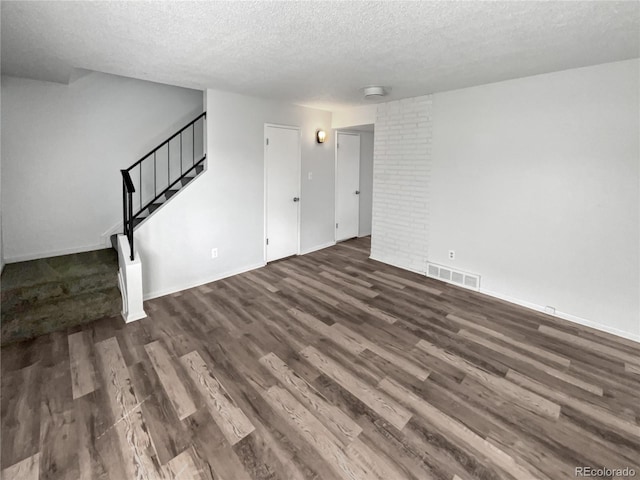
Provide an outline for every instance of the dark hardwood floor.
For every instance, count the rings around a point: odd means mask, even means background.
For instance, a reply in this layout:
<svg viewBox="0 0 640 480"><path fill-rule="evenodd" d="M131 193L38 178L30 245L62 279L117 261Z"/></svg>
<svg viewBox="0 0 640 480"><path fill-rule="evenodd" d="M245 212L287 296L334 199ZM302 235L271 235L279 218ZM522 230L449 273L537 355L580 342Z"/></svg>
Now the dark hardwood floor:
<svg viewBox="0 0 640 480"><path fill-rule="evenodd" d="M311 254L272 263L267 267L145 303L149 318L126 325L117 316L2 348L2 471L4 479L323 479L575 479L575 467L633 468L640 476L640 345L369 260L369 239L357 239Z"/></svg>

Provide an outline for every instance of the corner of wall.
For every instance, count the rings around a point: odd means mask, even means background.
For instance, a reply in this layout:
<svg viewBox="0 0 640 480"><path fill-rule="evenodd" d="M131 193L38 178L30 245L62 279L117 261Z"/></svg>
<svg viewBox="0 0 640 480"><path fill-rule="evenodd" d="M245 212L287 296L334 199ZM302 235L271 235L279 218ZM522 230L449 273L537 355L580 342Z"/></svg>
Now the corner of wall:
<svg viewBox="0 0 640 480"><path fill-rule="evenodd" d="M122 197L119 187L119 169L127 167L202 111L202 95L200 91L101 73L93 72L68 85L18 78L2 79L2 201L5 207L2 213L3 254L7 262L78 252L88 249L104 248L105 242L100 235L120 218ZM81 185L81 189L55 188L64 177L73 175Z"/></svg>

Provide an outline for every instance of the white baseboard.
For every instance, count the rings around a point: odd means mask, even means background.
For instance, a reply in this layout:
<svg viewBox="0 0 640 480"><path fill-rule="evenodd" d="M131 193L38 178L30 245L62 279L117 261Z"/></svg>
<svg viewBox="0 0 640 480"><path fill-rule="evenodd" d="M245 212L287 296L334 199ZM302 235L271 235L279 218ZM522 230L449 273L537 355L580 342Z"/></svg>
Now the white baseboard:
<svg viewBox="0 0 640 480"><path fill-rule="evenodd" d="M215 276L205 278L185 284L153 292L148 292L143 295L144 301L149 300L192 288L216 281L263 267L267 264L263 262L260 263L244 267L234 270L215 275Z"/></svg>
<svg viewBox="0 0 640 480"><path fill-rule="evenodd" d="M384 258L376 256L372 254L368 257L373 260L408 271L410 271L422 275L426 275L426 270L419 270L407 267L394 262Z"/></svg>
<svg viewBox="0 0 640 480"><path fill-rule="evenodd" d="M479 292L483 294L536 311L565 320L624 338L640 343L640 335L624 331L582 318L568 313L556 311L553 315L545 311L545 306L540 305L524 300L516 298L496 292L486 290L481 288Z"/></svg>
<svg viewBox="0 0 640 480"><path fill-rule="evenodd" d="M143 310L142 312L132 313L127 313L121 312L121 315L126 323L130 323L147 317L146 313Z"/></svg>
<svg viewBox="0 0 640 480"><path fill-rule="evenodd" d="M300 255L304 255L330 247L336 245L336 241L332 241L324 244L318 245L304 250L300 252Z"/></svg>
<svg viewBox="0 0 640 480"><path fill-rule="evenodd" d="M46 258L72 254L77 253L82 253L95 250L101 250L107 248L103 243L86 246L76 247L66 249L44 252L8 257L4 259L7 264Z"/></svg>

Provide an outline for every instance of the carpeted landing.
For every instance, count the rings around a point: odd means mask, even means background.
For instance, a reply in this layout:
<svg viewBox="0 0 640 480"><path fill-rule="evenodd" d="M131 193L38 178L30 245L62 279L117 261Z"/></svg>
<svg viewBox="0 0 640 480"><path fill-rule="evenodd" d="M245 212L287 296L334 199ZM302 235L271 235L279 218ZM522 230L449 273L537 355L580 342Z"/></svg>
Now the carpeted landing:
<svg viewBox="0 0 640 480"><path fill-rule="evenodd" d="M31 338L108 316L117 315L121 308L121 296L117 284L118 261L116 252L110 248L83 253L67 255L5 265L0 281L1 301L1 345Z"/></svg>

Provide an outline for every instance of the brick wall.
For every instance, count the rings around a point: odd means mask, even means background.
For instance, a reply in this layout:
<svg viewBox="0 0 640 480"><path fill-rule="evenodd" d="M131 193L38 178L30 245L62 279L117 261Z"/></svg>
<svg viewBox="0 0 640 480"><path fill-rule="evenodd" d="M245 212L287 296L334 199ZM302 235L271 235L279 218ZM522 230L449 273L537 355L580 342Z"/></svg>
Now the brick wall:
<svg viewBox="0 0 640 480"><path fill-rule="evenodd" d="M419 272L425 272L427 255L428 225L428 183L431 154L432 122L432 97L428 95L378 105L375 127L372 237L371 258L403 268Z"/></svg>

